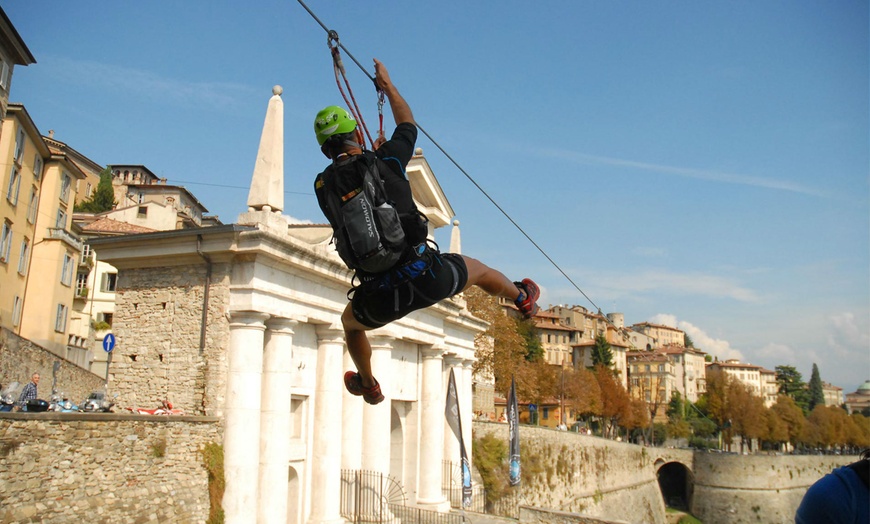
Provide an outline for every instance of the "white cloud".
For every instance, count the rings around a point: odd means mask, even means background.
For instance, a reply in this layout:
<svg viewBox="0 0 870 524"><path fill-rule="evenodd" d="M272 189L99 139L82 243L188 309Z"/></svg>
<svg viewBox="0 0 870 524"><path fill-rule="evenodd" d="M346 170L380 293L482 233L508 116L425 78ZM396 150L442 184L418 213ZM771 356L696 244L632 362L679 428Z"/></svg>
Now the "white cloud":
<svg viewBox="0 0 870 524"><path fill-rule="evenodd" d="M568 150L548 149L539 149L539 153L546 156L561 158L583 164L599 164L674 175L697 179L780 190L815 196L826 196L825 192L821 189L805 186L788 181L706 169L688 168L675 166L655 164L633 160L593 155Z"/></svg>
<svg viewBox="0 0 870 524"><path fill-rule="evenodd" d="M869 359L868 357L870 349L870 333L865 322L863 327L859 326L854 313L849 312L832 315L829 319L831 322L831 328L827 338L828 347L839 355L862 355L865 359L865 365Z"/></svg>
<svg viewBox="0 0 870 524"><path fill-rule="evenodd" d="M702 329L686 321L679 321L675 315L667 314L657 314L649 320L652 323L678 328L688 334L692 340L695 347L721 360L736 359L743 361L744 357L742 352L732 347L728 341L715 338L709 335Z"/></svg>
<svg viewBox="0 0 870 524"><path fill-rule="evenodd" d="M757 355L763 360L769 362L775 362L783 364L795 364L797 354L793 348L785 344L776 343L770 342L759 350L758 349Z"/></svg>
<svg viewBox="0 0 870 524"><path fill-rule="evenodd" d="M600 279L601 285L619 291L633 295L644 292L656 291L691 296L701 296L715 298L728 298L742 302L760 302L761 298L754 290L742 286L733 280L721 276L701 273L676 273L664 271L646 271L636 274L618 274ZM606 296L616 294L607 291Z"/></svg>
<svg viewBox="0 0 870 524"><path fill-rule="evenodd" d="M222 110L239 105L241 101L252 95L254 89L243 84L223 82L211 82L191 81L165 77L151 71L87 60L78 60L50 55L40 59L41 66L67 82L85 84L91 87L103 90L107 89L130 96L154 99L162 103L190 106L200 105Z"/></svg>

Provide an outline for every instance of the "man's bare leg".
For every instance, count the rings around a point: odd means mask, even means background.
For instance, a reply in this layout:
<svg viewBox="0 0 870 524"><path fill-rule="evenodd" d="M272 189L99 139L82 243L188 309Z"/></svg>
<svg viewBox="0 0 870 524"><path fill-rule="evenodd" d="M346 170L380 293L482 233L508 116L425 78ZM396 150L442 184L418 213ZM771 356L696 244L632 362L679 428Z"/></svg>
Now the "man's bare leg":
<svg viewBox="0 0 870 524"><path fill-rule="evenodd" d="M477 260L463 255L468 273L468 279L463 291L474 285L479 287L490 295L507 298L514 302L520 295L520 291L515 284L502 273L494 269L489 267Z"/></svg>
<svg viewBox="0 0 870 524"><path fill-rule="evenodd" d="M370 329L356 320L352 312L351 304L349 302L345 310L342 315L341 319L345 334L348 351L356 367L362 383L363 387L368 388L373 387L376 382L371 369L371 359L372 353L371 346L367 338L366 331Z"/></svg>

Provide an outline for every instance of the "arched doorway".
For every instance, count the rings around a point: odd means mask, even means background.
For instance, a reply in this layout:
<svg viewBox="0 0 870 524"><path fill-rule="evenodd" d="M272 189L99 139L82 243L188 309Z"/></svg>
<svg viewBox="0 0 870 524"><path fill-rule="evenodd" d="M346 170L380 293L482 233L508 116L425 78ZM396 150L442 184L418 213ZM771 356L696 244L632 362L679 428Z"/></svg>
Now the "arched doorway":
<svg viewBox="0 0 870 524"><path fill-rule="evenodd" d="M287 520L287 524L297 524L301 522L301 504L299 490L299 478L295 469L291 465L288 475L289 479L288 486L287 511L288 511Z"/></svg>
<svg viewBox="0 0 870 524"><path fill-rule="evenodd" d="M658 470L657 475L658 483L666 506L672 508L684 511L690 511L692 506L693 486L693 476L690 470L684 464L677 462L671 462L663 464Z"/></svg>
<svg viewBox="0 0 870 524"><path fill-rule="evenodd" d="M395 404L391 410L390 457L390 468L389 475L404 484L404 437L402 424L402 420L397 410Z"/></svg>

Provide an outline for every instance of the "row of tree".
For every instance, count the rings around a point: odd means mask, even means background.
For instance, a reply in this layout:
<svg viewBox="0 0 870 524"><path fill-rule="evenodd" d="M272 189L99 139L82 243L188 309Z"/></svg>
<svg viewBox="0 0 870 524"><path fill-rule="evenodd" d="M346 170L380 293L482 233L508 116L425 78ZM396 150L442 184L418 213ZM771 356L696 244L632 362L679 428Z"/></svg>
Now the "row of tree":
<svg viewBox="0 0 870 524"><path fill-rule="evenodd" d="M590 369L553 366L545 361L543 348L532 323L505 315L498 302L474 288L465 294L469 309L477 316L490 322L490 328L478 337L476 373L494 377L496 392L506 396L513 376L516 380L518 400L534 403L561 398L578 420L597 421L602 436L609 437L624 434L647 443L661 443L667 438L687 438L692 445L702 448L717 445L719 436L728 447L733 437L741 437L741 441L754 439L771 449L788 445L805 448L870 447L870 419L861 414L848 415L841 407L826 407L816 366L809 386L803 383L801 375L791 366L776 366L780 394L774 406L767 408L762 398L751 391L743 383L717 371L707 373L707 392L693 405L676 394L670 399L661 399L654 384L649 403L643 393L633 398L612 371L610 346L601 336L597 341L593 353L594 366ZM654 419L660 409L666 409L668 423L655 424Z"/></svg>

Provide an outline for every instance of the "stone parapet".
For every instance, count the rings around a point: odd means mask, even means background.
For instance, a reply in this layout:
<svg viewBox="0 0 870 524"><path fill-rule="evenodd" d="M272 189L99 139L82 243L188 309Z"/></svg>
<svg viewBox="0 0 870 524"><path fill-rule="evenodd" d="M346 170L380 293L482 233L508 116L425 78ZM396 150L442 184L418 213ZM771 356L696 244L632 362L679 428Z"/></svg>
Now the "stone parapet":
<svg viewBox="0 0 870 524"><path fill-rule="evenodd" d="M0 413L0 522L37 522L60 523L104 522L205 522L209 513L208 476L200 451L208 442L220 442L219 425L216 418L123 415L119 414Z"/></svg>

